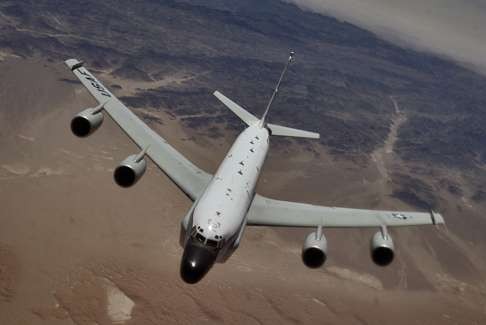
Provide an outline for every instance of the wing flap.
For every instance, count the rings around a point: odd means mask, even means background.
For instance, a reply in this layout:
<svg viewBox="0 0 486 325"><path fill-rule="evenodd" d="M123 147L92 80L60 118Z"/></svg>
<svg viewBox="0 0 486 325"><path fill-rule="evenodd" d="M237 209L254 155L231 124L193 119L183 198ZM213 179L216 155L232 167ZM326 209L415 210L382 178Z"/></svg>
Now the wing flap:
<svg viewBox="0 0 486 325"><path fill-rule="evenodd" d="M313 227L321 225L325 227L378 227L382 225L391 226L402 226L443 224L444 220L440 214L435 212L426 213L418 212L385 211L327 207L308 204L276 200L264 197L257 194L254 199L247 215L247 224L255 226L277 226L300 227Z"/></svg>
<svg viewBox="0 0 486 325"><path fill-rule="evenodd" d="M104 109L108 114L120 127L137 146L142 149L146 149L146 153L159 168L189 197L193 200L197 199L213 177L196 166L174 148L168 144L166 140L161 137L151 129L121 102L89 72L86 68L82 67L82 63L74 59L66 60L66 65L71 69L74 74L100 104L104 104Z"/></svg>

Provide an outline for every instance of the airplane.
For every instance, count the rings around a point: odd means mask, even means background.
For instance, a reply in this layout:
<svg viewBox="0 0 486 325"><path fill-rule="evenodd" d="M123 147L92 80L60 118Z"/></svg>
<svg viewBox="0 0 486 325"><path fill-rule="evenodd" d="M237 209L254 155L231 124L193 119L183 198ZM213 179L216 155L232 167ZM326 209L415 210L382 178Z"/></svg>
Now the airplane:
<svg viewBox="0 0 486 325"><path fill-rule="evenodd" d="M290 64L294 59L294 52L291 52L261 119L257 117L216 90L213 95L246 124L246 128L237 138L213 176L196 166L150 128L123 104L84 67L84 63L75 59L70 59L64 62L100 105L93 108L87 108L73 118L71 122L71 131L78 137L87 137L98 129L103 121L106 112L137 146L140 151L126 158L114 171L114 181L120 186L126 188L133 186L142 176L146 169L146 157L150 158L193 203L181 222L179 241L183 251L180 267L180 276L187 284L194 284L200 281L216 263L225 263L238 247L247 226L267 226L316 228L305 239L301 255L303 263L310 268L322 267L327 258L327 241L322 229L328 227L375 227L379 229L370 240L371 259L379 266L389 265L395 257L394 242L387 228L397 226L430 225L444 224L441 214L433 211L427 212L384 211L320 206L273 199L256 194L255 188L268 152L271 136L284 136L317 139L321 136L316 133L273 124L267 122L268 113L279 91L280 86Z"/></svg>

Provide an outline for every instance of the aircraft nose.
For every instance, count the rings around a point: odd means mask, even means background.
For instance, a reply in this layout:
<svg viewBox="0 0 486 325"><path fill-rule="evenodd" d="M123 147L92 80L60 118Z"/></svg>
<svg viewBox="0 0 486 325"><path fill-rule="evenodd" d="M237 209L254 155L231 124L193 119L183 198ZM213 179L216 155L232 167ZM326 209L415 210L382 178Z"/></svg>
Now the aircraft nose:
<svg viewBox="0 0 486 325"><path fill-rule="evenodd" d="M199 245L188 242L185 247L184 252L181 263L180 272L181 277L185 282L190 284L194 284L200 281L207 273L210 269L214 263L216 258L216 252L214 252L209 249Z"/></svg>

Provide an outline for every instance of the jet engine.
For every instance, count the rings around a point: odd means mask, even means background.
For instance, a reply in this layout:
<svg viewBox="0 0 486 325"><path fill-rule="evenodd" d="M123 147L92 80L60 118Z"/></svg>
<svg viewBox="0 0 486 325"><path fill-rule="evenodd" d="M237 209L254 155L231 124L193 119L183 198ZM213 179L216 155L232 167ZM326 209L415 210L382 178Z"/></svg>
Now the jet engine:
<svg viewBox="0 0 486 325"><path fill-rule="evenodd" d="M394 257L394 246L392 238L385 229L378 232L372 237L370 246L371 252L371 256L375 264L382 266L387 266L393 261Z"/></svg>
<svg viewBox="0 0 486 325"><path fill-rule="evenodd" d="M146 162L144 158L144 153L136 155L132 155L127 158L115 169L114 174L114 180L119 186L127 188L133 186L143 175L146 169Z"/></svg>
<svg viewBox="0 0 486 325"><path fill-rule="evenodd" d="M302 258L303 262L307 267L312 268L317 268L323 265L326 260L327 256L327 241L320 228L318 230L309 234L306 238L303 246L302 253Z"/></svg>
<svg viewBox="0 0 486 325"><path fill-rule="evenodd" d="M99 128L103 121L103 114L99 108L88 108L75 116L71 122L71 129L74 135L81 137L87 137Z"/></svg>

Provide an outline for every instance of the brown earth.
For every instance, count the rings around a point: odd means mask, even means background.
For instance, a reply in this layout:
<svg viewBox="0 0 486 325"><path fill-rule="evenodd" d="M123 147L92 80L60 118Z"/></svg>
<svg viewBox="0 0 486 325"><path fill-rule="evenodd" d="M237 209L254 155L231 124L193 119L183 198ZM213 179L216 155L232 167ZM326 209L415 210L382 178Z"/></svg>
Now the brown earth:
<svg viewBox="0 0 486 325"><path fill-rule="evenodd" d="M397 248L397 260L388 268L375 267L369 259L368 242L373 230L325 230L330 245L329 260L324 268L310 271L300 262L300 249L306 230L247 229L241 247L226 264L217 265L199 285L189 286L180 281L178 270L182 249L178 246L179 222L191 203L152 163L141 182L129 190L119 188L112 182L111 173L118 162L135 151L135 147L110 120L106 119L103 127L88 139L78 139L71 135L68 126L73 114L94 103L82 86L64 81L73 78L63 65L36 60L6 59L0 66L0 203L0 324L192 324L196 323L261 324L281 323L352 324L486 324L485 242L478 239L485 228L480 213L483 207L470 202L458 204L456 199L438 188L441 199L448 227L392 230ZM287 150L272 150L259 186L261 193L281 198L325 204L369 208L409 208L403 202L388 195L394 185L383 181L380 166L406 174L417 166L405 165L395 157L387 157L382 165L364 165L351 159L333 159L315 145L311 151L294 145ZM150 114L153 127L178 149L208 171L213 171L233 140L231 136L217 141L181 127L177 118L163 112L136 110L140 114ZM449 171L437 170L429 178L460 178ZM387 156L387 149L376 156Z"/></svg>

